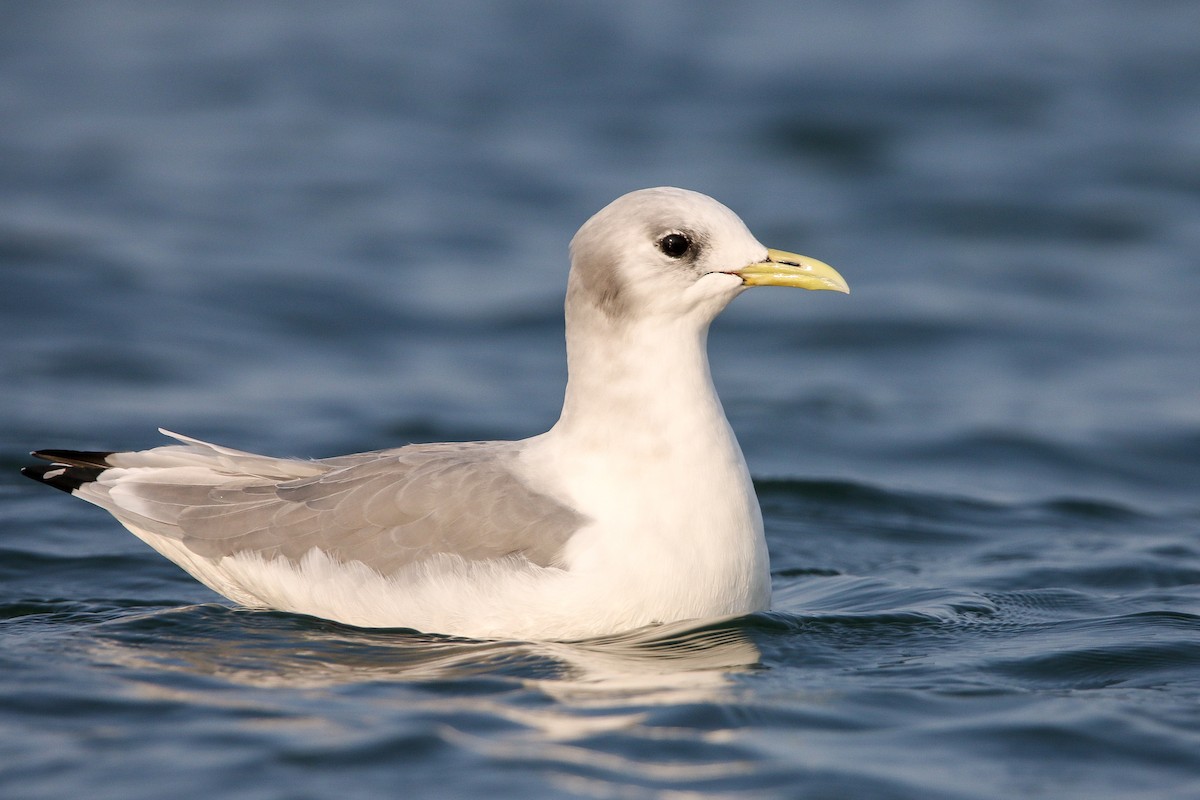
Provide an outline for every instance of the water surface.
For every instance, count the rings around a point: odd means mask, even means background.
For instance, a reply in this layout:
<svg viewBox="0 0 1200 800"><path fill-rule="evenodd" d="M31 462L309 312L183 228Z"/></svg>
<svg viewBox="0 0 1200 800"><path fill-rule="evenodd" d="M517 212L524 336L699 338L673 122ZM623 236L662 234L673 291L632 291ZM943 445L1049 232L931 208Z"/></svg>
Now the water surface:
<svg viewBox="0 0 1200 800"><path fill-rule="evenodd" d="M894 4L542 4L167 5L131 3L11 5L0 32L0 634L0 795L27 798L295 798L468 795L933 798L1200 797L1200 79L1200 12L1192 3ZM710 335L714 377L757 481L774 565L772 612L572 644L463 641L405 631L363 631L292 615L232 609L95 510L16 475L30 448L128 449L158 444L157 425L244 449L312 457L419 441L523 437L555 420L565 375L561 322L567 241L589 215L621 192L664 183L709 192L737 211L765 243L830 261L850 280L852 296L753 291L730 307Z"/></svg>

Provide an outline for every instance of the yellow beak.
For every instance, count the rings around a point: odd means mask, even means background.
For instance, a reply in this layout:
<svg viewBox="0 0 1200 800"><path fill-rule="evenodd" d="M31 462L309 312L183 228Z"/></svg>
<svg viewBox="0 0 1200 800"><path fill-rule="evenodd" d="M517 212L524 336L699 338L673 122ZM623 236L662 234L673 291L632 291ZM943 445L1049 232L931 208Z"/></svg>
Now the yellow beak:
<svg viewBox="0 0 1200 800"><path fill-rule="evenodd" d="M745 286L779 286L800 288L812 290L831 290L849 294L849 287L845 280L835 269L820 261L804 256L779 250L769 249L767 260L746 266L730 273L741 277Z"/></svg>

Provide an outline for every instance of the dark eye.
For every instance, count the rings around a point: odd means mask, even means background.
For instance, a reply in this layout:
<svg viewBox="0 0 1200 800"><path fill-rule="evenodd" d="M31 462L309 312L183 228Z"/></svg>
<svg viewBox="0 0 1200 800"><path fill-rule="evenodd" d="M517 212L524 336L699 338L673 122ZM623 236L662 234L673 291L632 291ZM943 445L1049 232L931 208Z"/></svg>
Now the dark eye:
<svg viewBox="0 0 1200 800"><path fill-rule="evenodd" d="M685 235L677 233L673 233L665 236L657 243L662 252L672 258L679 258L686 254L692 247L692 241Z"/></svg>

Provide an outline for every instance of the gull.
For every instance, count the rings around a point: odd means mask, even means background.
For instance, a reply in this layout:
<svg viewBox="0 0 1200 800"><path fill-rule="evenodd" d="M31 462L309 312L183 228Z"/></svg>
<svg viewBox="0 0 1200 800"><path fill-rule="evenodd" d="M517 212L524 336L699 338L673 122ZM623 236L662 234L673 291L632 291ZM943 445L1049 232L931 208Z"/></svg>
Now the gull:
<svg viewBox="0 0 1200 800"><path fill-rule="evenodd" d="M618 633L652 624L741 615L769 608L770 570L761 512L743 455L712 383L706 348L708 326L730 301L751 286L778 286L849 292L845 279L826 263L761 245L735 213L705 194L662 186L624 194L590 218L571 241L565 312L568 376L561 416L549 431L524 440L421 444L315 460L278 458L234 450L159 429L178 444L131 452L40 450L32 455L51 463L25 467L23 474L104 508L137 537L218 593L242 606L288 611L367 628L400 628L481 639L575 640Z"/></svg>

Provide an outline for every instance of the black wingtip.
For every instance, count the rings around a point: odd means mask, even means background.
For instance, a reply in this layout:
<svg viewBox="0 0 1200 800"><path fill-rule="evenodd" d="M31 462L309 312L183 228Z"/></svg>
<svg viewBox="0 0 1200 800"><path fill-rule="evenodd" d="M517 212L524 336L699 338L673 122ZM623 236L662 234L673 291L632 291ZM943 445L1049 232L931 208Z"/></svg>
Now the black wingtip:
<svg viewBox="0 0 1200 800"><path fill-rule="evenodd" d="M100 467L105 468L112 465L106 460L115 451L85 451L54 449L31 451L33 457L52 462L56 464L85 467Z"/></svg>
<svg viewBox="0 0 1200 800"><path fill-rule="evenodd" d="M107 459L113 452L47 449L32 452L30 455L53 463L27 466L21 469L21 474L31 479L68 493L73 492L85 484L96 480L110 465Z"/></svg>
<svg viewBox="0 0 1200 800"><path fill-rule="evenodd" d="M73 492L83 485L97 479L104 469L99 467L83 467L60 464L45 464L25 467L21 469L21 474L39 482L68 493Z"/></svg>

